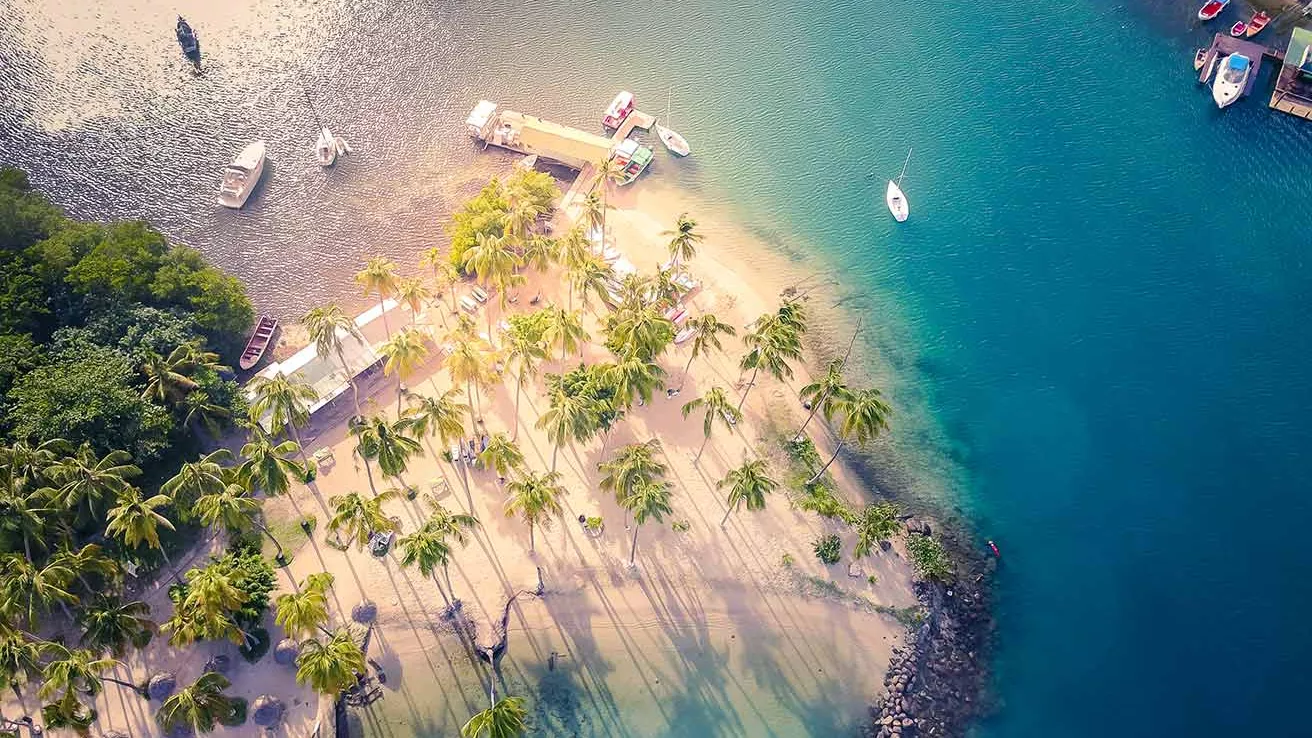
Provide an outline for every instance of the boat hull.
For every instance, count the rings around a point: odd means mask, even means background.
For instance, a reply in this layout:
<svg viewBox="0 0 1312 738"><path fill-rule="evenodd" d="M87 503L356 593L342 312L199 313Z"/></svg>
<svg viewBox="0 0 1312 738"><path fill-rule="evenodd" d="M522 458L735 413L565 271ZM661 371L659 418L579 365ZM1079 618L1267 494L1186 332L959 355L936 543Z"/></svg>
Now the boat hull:
<svg viewBox="0 0 1312 738"><path fill-rule="evenodd" d="M271 342L278 323L276 319L263 314L259 320L239 359L238 365L241 370L249 370L259 363Z"/></svg>
<svg viewBox="0 0 1312 738"><path fill-rule="evenodd" d="M316 143L315 154L317 163L322 167L330 167L334 165L337 157L337 142L335 137L327 127L321 129L319 137Z"/></svg>
<svg viewBox="0 0 1312 738"><path fill-rule="evenodd" d="M1228 4L1228 0L1220 1L1214 0L1203 5L1198 12L1198 18L1203 21L1211 20L1217 17L1225 8Z"/></svg>
<svg viewBox="0 0 1312 738"><path fill-rule="evenodd" d="M256 141L246 147L225 171L225 175L217 200L220 205L234 209L243 208L261 179L266 160L266 148L263 141Z"/></svg>
<svg viewBox="0 0 1312 738"><path fill-rule="evenodd" d="M886 204L890 212L897 222L905 222L909 216L909 205L904 194L895 181L889 180L886 190Z"/></svg>
<svg viewBox="0 0 1312 738"><path fill-rule="evenodd" d="M672 153L681 157L690 155L690 148L686 140L679 134L671 129L657 125L657 132L658 136L667 149Z"/></svg>

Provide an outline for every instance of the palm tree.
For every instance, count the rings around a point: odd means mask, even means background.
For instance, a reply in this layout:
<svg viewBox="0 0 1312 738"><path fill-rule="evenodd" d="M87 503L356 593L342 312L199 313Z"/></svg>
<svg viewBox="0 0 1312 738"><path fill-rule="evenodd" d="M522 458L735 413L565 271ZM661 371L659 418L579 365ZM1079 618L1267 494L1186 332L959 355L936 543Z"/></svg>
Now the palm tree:
<svg viewBox="0 0 1312 738"><path fill-rule="evenodd" d="M580 351L589 338L588 334L583 325L579 313L555 307L544 308L545 322L544 337L548 345L552 347L560 346L560 361L564 361L567 352Z"/></svg>
<svg viewBox="0 0 1312 738"><path fill-rule="evenodd" d="M697 245L705 238L695 231L697 222L689 217L686 212L678 216L675 228L662 233L663 237L668 235L671 239L668 244L669 252L675 270L682 271L685 263L695 257L697 250Z"/></svg>
<svg viewBox="0 0 1312 738"><path fill-rule="evenodd" d="M568 269L595 255L592 250L582 223L577 223L558 240L558 262Z"/></svg>
<svg viewBox="0 0 1312 738"><path fill-rule="evenodd" d="M721 335L736 336L736 330L732 325L720 322L716 316L709 313L705 313L690 320L687 324L685 330L691 330L691 352L683 374L685 381L694 360L712 350L722 351ZM681 380L680 389L683 385Z"/></svg>
<svg viewBox="0 0 1312 738"><path fill-rule="evenodd" d="M451 388L438 397L411 395L412 405L404 413L400 425L403 431L415 438L435 436L445 447L464 435L463 418L469 410L469 405L457 401L463 393L459 388Z"/></svg>
<svg viewBox="0 0 1312 738"><path fill-rule="evenodd" d="M190 685L176 692L166 699L156 715L156 720L166 733L181 727L188 728L197 733L211 732L217 724L232 718L236 709L236 700L223 693L232 684L224 675L214 672L206 672Z"/></svg>
<svg viewBox="0 0 1312 738"><path fill-rule="evenodd" d="M604 249L604 238L606 218L606 211L610 208L605 202L601 193L598 189L593 189L586 196L583 203L581 217L589 232L599 231L602 235L600 242Z"/></svg>
<svg viewBox="0 0 1312 738"><path fill-rule="evenodd" d="M598 469L602 474L599 484L600 488L613 494L618 504L624 506L623 501L630 496L640 481L653 481L663 478L667 468L656 456L663 450L659 439L653 438L643 443L630 444L617 449L610 460L598 464Z"/></svg>
<svg viewBox="0 0 1312 738"><path fill-rule="evenodd" d="M800 335L794 324L781 320L776 314L766 314L753 323L753 329L745 335L744 342L749 350L740 363L740 369L753 371L738 405L740 411L751 389L755 386L757 376L762 369L779 381L794 376L789 361L801 359Z"/></svg>
<svg viewBox="0 0 1312 738"><path fill-rule="evenodd" d="M399 527L398 523L385 515L381 508L382 504L396 496L395 491L389 490L368 498L357 492L350 492L346 495L330 497L329 501L333 514L327 525L328 530L338 533L345 530L348 540L362 549L368 541L369 535L374 532L398 531Z"/></svg>
<svg viewBox="0 0 1312 738"><path fill-rule="evenodd" d="M879 390L869 388L854 391L838 405L837 411L843 418L838 430L839 434L839 442L830 458L812 478L808 480L808 484L816 483L836 458L845 443L850 440L861 446L873 439L883 430L887 428L887 417L892 409L885 403Z"/></svg>
<svg viewBox="0 0 1312 738"><path fill-rule="evenodd" d="M361 414L359 402L358 389L355 379L355 373L345 359L343 339L346 335L352 337L359 343L364 344L363 335L353 319L348 316L335 303L324 306L313 308L303 316L302 321L308 332L310 338L315 344L317 353L321 356L326 356L331 353L336 355L344 376L352 388L354 404L357 416Z"/></svg>
<svg viewBox="0 0 1312 738"><path fill-rule="evenodd" d="M875 547L890 539L900 531L901 525L898 520L898 508L892 503L886 501L866 506L853 524L858 536L853 552L854 559L869 555Z"/></svg>
<svg viewBox="0 0 1312 738"><path fill-rule="evenodd" d="M435 290L435 296L440 297L443 292L450 294L452 304L451 313L458 312L458 305L454 289L455 284L459 282L461 277L459 271L451 262L438 248L433 247L426 250L421 257L421 266L432 268ZM443 323L447 326L447 318L443 313Z"/></svg>
<svg viewBox="0 0 1312 738"><path fill-rule="evenodd" d="M146 602L136 601L125 602L101 595L79 612L78 621L83 630L80 640L81 645L99 651L107 650L116 658L122 658L130 647L141 649L148 645L158 628L157 624L147 617L152 610Z"/></svg>
<svg viewBox="0 0 1312 738"><path fill-rule="evenodd" d="M367 468L371 461L376 461L383 476L395 478L400 484L400 475L405 472L409 459L423 452L419 442L405 433L407 425L404 421L390 422L379 415L364 420L353 422L350 427L350 433L357 438L356 454L365 460ZM369 476L371 487L375 493L372 476L370 471Z"/></svg>
<svg viewBox="0 0 1312 738"><path fill-rule="evenodd" d="M60 607L71 620L73 616L66 606L80 602L78 596L69 589L75 577L73 571L58 562L51 562L39 568L29 560L17 555L6 555L0 562L0 570L5 571L5 578L0 583L0 611L5 620L12 621L21 614L33 629L39 624L38 616L53 605Z"/></svg>
<svg viewBox="0 0 1312 738"><path fill-rule="evenodd" d="M485 466L493 470L501 477L509 477L514 472L523 468L525 464L524 456L515 443L505 433L494 433L487 445L478 455L478 461Z"/></svg>
<svg viewBox="0 0 1312 738"><path fill-rule="evenodd" d="M274 602L275 623L283 628L290 638L309 638L324 627L329 619L327 603L327 592L333 586L334 578L331 573L321 572L308 576L297 591L280 595Z"/></svg>
<svg viewBox="0 0 1312 738"><path fill-rule="evenodd" d="M608 296L609 282L614 279L615 273L612 267L599 256L588 253L584 258L569 265L567 269L569 280L569 309L573 311L572 302L575 291L579 293L584 309L590 308L589 296L594 295L600 300L606 300Z"/></svg>
<svg viewBox="0 0 1312 738"><path fill-rule="evenodd" d="M195 461L183 463L176 474L162 485L160 491L173 499L176 503L180 512L189 511L197 498L223 488L227 483L227 470L223 463L233 461L232 452L221 448L202 456Z"/></svg>
<svg viewBox="0 0 1312 738"><path fill-rule="evenodd" d="M505 237L516 247L523 248L527 246L532 230L541 215L546 212L546 208L538 202L512 187L508 189L507 195L508 205L503 231Z"/></svg>
<svg viewBox="0 0 1312 738"><path fill-rule="evenodd" d="M459 336L445 361L451 381L456 384L465 384L466 394L475 401L470 405L471 429L473 434L478 436L477 423L481 414L481 402L480 389L489 386L495 377L492 352L486 342L474 337Z"/></svg>
<svg viewBox="0 0 1312 738"><path fill-rule="evenodd" d="M609 208L608 201L608 195L611 182L619 178L622 168L610 154L597 163L596 168L598 176L598 183L601 194L602 203L601 208L601 224L603 235L603 244L606 227L606 212Z"/></svg>
<svg viewBox="0 0 1312 738"><path fill-rule="evenodd" d="M555 473L559 451L562 446L590 436L593 430L596 419L592 404L585 398L558 390L550 395L550 406L535 424L538 429L546 431L549 439L553 444L551 472Z"/></svg>
<svg viewBox="0 0 1312 738"><path fill-rule="evenodd" d="M544 474L526 473L523 478L510 481L508 485L509 498L505 506L506 517L518 515L528 524L530 533L530 552L535 553L535 541L534 530L536 525L548 525L551 517L562 513L562 509L559 498L565 491L559 484L561 478L558 473L552 471Z"/></svg>
<svg viewBox="0 0 1312 738"><path fill-rule="evenodd" d="M201 524L216 530L223 529L230 534L239 534L254 528L263 533L277 548L276 560L285 566L287 560L283 547L261 520L262 504L260 500L249 495L247 489L240 484L226 484L223 488L209 492L195 500L195 511Z"/></svg>
<svg viewBox="0 0 1312 738"><path fill-rule="evenodd" d="M396 295L399 302L407 305L411 312L411 323L413 327L416 323L418 315L433 296L433 292L418 278L409 278L401 281L397 289Z"/></svg>
<svg viewBox="0 0 1312 738"><path fill-rule="evenodd" d="M41 698L49 698L57 694L77 693L95 696L103 690L103 681L116 684L132 691L139 696L145 696L141 688L136 685L112 677L104 676L103 672L120 664L114 658L102 658L89 649L70 649L60 643L47 643L47 649L53 654L53 658L45 664L42 675L43 683L39 691Z"/></svg>
<svg viewBox="0 0 1312 738"><path fill-rule="evenodd" d="M66 440L57 438L41 442L34 445L25 440L17 440L11 445L7 447L0 446L0 470L4 471L9 482L17 489L26 489L31 486L38 486L46 477L47 470L56 460L67 452L69 444Z"/></svg>
<svg viewBox="0 0 1312 738"><path fill-rule="evenodd" d="M112 498L130 488L128 480L141 474L141 468L131 464L131 457L126 451L112 451L99 458L89 444L83 444L74 455L63 458L47 468L45 474L53 482L59 485L52 497L66 509L76 511L78 521L99 520L102 514L101 505L108 498Z"/></svg>
<svg viewBox="0 0 1312 738"><path fill-rule="evenodd" d="M350 630L344 627L337 629L324 643L314 638L302 642L300 652L296 660L297 670L296 678L298 683L307 683L318 692L334 696L356 684L359 676L366 671L365 656Z"/></svg>
<svg viewBox="0 0 1312 738"><path fill-rule="evenodd" d="M647 479L637 479L634 484L632 492L622 500L622 505L632 514L635 521L629 565L635 565L638 531L650 518L662 523L665 515L671 513L670 499L671 495L669 483L663 480Z"/></svg>
<svg viewBox="0 0 1312 738"><path fill-rule="evenodd" d="M385 300L391 297L396 293L399 283L395 264L383 257L373 257L368 260L364 269L355 275L356 282L362 287L365 298L372 294L377 297L380 311L384 324L386 334L390 337L390 327L387 322L385 306Z"/></svg>
<svg viewBox="0 0 1312 738"><path fill-rule="evenodd" d="M729 488L726 512L720 524L723 529L731 513L744 503L748 510L760 510L764 508L766 495L775 492L778 486L777 482L769 476L766 460L761 459L745 461L741 466L731 470L717 484L717 489Z"/></svg>
<svg viewBox="0 0 1312 738"><path fill-rule="evenodd" d="M652 305L645 305L637 308L621 308L609 316L607 322L607 347L615 353L620 355L633 353L646 359L653 359L663 353L673 342L676 331L673 322Z"/></svg>
<svg viewBox="0 0 1312 738"><path fill-rule="evenodd" d="M119 492L117 505L109 511L105 532L107 536L120 539L127 548L134 549L145 543L151 548L160 550L168 564L168 555L163 549L159 536L160 527L170 530L175 529L171 521L159 511L172 503L171 498L164 494L158 494L143 499L142 492L133 486Z"/></svg>
<svg viewBox="0 0 1312 738"><path fill-rule="evenodd" d="M539 362L547 358L547 348L544 341L545 325L537 313L530 315L514 315L509 318L509 329L506 334L504 347L507 365L516 370L515 419L511 438L517 438L520 414L520 400L523 386L528 378L536 376Z"/></svg>
<svg viewBox="0 0 1312 738"><path fill-rule="evenodd" d="M187 586L184 605L204 613L225 615L234 612L243 606L250 598L247 592L239 588L232 574L216 565L212 564L201 568L193 568L186 573Z"/></svg>
<svg viewBox="0 0 1312 738"><path fill-rule="evenodd" d="M203 350L198 343L185 343L176 347L166 358L152 352L145 357L141 370L147 381L141 397L163 404L176 404L199 386L190 375L200 369L224 371L229 369L218 364L218 355Z"/></svg>
<svg viewBox="0 0 1312 738"><path fill-rule="evenodd" d="M276 436L288 430L300 446L298 427L308 423L310 415L308 407L320 398L317 392L299 372L290 378L278 371L273 378L262 376L254 377L247 386L253 397L249 407L253 423L268 414L270 431Z"/></svg>
<svg viewBox="0 0 1312 738"><path fill-rule="evenodd" d="M826 421L832 421L834 414L851 395L843 373L844 361L835 359L829 363L823 376L802 388L799 394L801 399L811 405L811 410L795 436L800 437L817 412L822 412Z"/></svg>
<svg viewBox="0 0 1312 738"><path fill-rule="evenodd" d="M197 426L202 427L213 436L218 436L231 419L231 411L226 407L215 403L209 393L203 390L191 391L182 401L180 407L183 412L183 428L193 429Z"/></svg>
<svg viewBox="0 0 1312 738"><path fill-rule="evenodd" d="M447 538L452 537L453 529L449 521L458 518L464 521L469 521L468 527L472 528L478 521L472 516L447 514L447 523L430 519L418 530L411 534L400 538L398 544L403 552L402 565L406 567L417 565L422 575L433 578L445 600L450 604L454 596L448 571L452 550ZM454 531L458 536L457 540L463 543L467 540L461 527L455 527ZM436 579L435 573L438 567L442 569L445 586Z"/></svg>
<svg viewBox="0 0 1312 738"><path fill-rule="evenodd" d="M535 234L529 237L524 247L522 258L523 264L540 272L546 271L561 258L561 246L559 240L548 236Z"/></svg>
<svg viewBox="0 0 1312 738"><path fill-rule="evenodd" d="M85 577L90 574L99 575L105 583L115 582L120 573L119 563L105 555L102 548L96 544L87 544L79 548L74 548L65 542L51 559L49 563L61 565L69 569L79 581L87 594L94 594L97 590Z"/></svg>
<svg viewBox="0 0 1312 738"><path fill-rule="evenodd" d="M476 279L489 289L500 287L499 297L504 312L505 290L518 263L518 259L511 246L504 237L489 236L483 233L477 233L475 245L464 253L464 268L475 275ZM487 309L488 319L488 335L491 342L493 334L492 311Z"/></svg>
<svg viewBox="0 0 1312 738"><path fill-rule="evenodd" d="M649 403L655 390L662 386L665 375L664 369L654 362L636 352L630 352L622 357L618 362L608 367L607 377L614 386L618 403L625 407L630 407L639 400L643 403Z"/></svg>
<svg viewBox="0 0 1312 738"><path fill-rule="evenodd" d="M684 418L700 409L704 409L703 427L704 439L694 463L698 463L703 452L712 434L714 426L717 421L730 430L743 418L740 410L734 407L723 389L719 387L712 387L706 394L683 405L681 411Z"/></svg>
<svg viewBox="0 0 1312 738"><path fill-rule="evenodd" d="M516 738L525 734L527 713L522 697L508 696L497 701L489 708L474 715L461 727L460 738Z"/></svg>
<svg viewBox="0 0 1312 738"><path fill-rule="evenodd" d="M242 447L240 454L245 460L237 470L237 476L253 489L259 490L270 496L278 496L288 493L292 478L303 479L308 475L305 465L291 458L302 450L297 442L290 440L275 443L273 439L257 425L252 427L250 440Z"/></svg>
<svg viewBox="0 0 1312 738"><path fill-rule="evenodd" d="M395 372L398 376L397 413L401 414L401 402L405 389L405 383L416 368L424 364L429 355L426 337L422 331L412 326L403 329L397 334L391 337L379 347L379 352L385 359L384 374L389 375Z"/></svg>
<svg viewBox="0 0 1312 738"><path fill-rule="evenodd" d="M57 523L60 509L51 503L47 490L39 489L28 492L23 491L21 485L15 484L10 480L6 480L6 487L0 493L0 530L17 535L21 538L27 559L32 560L32 544L34 543L42 550L47 550L46 533L53 523Z"/></svg>
<svg viewBox="0 0 1312 738"><path fill-rule="evenodd" d="M37 680L41 673L41 656L47 646L45 642L29 639L25 634L15 629L5 628L0 630L0 689L7 687L13 691L16 698L21 700L20 688L27 683Z"/></svg>

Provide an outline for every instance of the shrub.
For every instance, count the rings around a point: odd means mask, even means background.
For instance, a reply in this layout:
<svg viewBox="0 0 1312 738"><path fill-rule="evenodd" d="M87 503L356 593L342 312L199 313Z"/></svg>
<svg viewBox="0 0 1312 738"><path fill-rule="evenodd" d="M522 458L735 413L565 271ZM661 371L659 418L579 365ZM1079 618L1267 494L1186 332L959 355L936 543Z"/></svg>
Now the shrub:
<svg viewBox="0 0 1312 738"><path fill-rule="evenodd" d="M257 663L268 651L271 644L271 638L269 633L265 628L257 627L247 632L251 638L250 642L241 646L239 650L243 658L250 663ZM242 722L246 719L243 713Z"/></svg>
<svg viewBox="0 0 1312 738"><path fill-rule="evenodd" d="M841 557L841 541L836 534L830 534L818 538L813 544L813 549L818 559L823 563L827 565L831 565L840 561Z"/></svg>
<svg viewBox="0 0 1312 738"><path fill-rule="evenodd" d="M585 521L585 527L590 531L597 532L602 530L603 524L603 519L599 516L588 516Z"/></svg>
<svg viewBox="0 0 1312 738"><path fill-rule="evenodd" d="M907 537L906 543L912 564L919 575L926 579L947 582L952 578L953 568L946 551L938 540L929 536L917 535L911 535Z"/></svg>
<svg viewBox="0 0 1312 738"><path fill-rule="evenodd" d="M794 557L789 553L784 553L781 558L781 565L786 568L790 568L794 565L795 561Z"/></svg>
<svg viewBox="0 0 1312 738"><path fill-rule="evenodd" d="M673 521L671 527L674 532L686 532L690 530L690 522L684 520Z"/></svg>
<svg viewBox="0 0 1312 738"><path fill-rule="evenodd" d="M247 721L248 711L248 702L245 698L239 697L231 697L229 699L232 710L228 717L219 720L224 725L230 727L235 727L243 725Z"/></svg>

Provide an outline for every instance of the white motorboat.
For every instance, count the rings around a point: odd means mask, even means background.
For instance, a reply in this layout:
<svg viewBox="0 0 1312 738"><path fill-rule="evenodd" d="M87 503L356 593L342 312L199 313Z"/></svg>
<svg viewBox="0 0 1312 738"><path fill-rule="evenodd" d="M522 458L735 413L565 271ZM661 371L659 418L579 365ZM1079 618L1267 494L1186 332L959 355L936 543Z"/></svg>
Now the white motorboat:
<svg viewBox="0 0 1312 738"><path fill-rule="evenodd" d="M896 181L889 179L886 191L886 203L889 210L897 222L905 222L909 215L909 204L900 186L912 153L909 149L908 156L901 173Z"/></svg>
<svg viewBox="0 0 1312 738"><path fill-rule="evenodd" d="M328 128L324 127L321 130L315 146L315 151L317 162L321 167L327 167L331 166L335 163L338 152L338 147L336 139Z"/></svg>
<svg viewBox="0 0 1312 738"><path fill-rule="evenodd" d="M658 136L662 142L671 153L681 157L688 156L690 152L690 148L686 140L681 135L671 128L663 125L657 124L656 129ZM667 109L665 120L669 122L670 116L670 100L667 94Z"/></svg>
<svg viewBox="0 0 1312 738"><path fill-rule="evenodd" d="M1212 92L1213 98L1219 108L1224 108L1233 103L1242 95L1252 70L1252 63L1245 55L1234 53L1228 56L1221 62L1212 85Z"/></svg>
<svg viewBox="0 0 1312 738"><path fill-rule="evenodd" d="M266 144L262 141L255 141L244 148L232 163L224 169L218 200L219 205L236 209L243 207L258 183L262 174L266 158Z"/></svg>

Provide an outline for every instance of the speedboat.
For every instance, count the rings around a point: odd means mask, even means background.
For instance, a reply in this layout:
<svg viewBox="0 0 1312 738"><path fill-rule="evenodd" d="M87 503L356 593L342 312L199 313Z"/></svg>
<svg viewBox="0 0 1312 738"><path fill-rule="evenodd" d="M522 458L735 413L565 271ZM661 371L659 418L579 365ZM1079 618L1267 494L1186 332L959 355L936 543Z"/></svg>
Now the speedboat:
<svg viewBox="0 0 1312 738"><path fill-rule="evenodd" d="M176 34L178 42L185 57L192 62L196 69L200 69L201 58L198 39L194 31L182 16L178 16L176 27Z"/></svg>
<svg viewBox="0 0 1312 738"><path fill-rule="evenodd" d="M905 222L909 215L909 205L904 194L897 183L893 180L889 180L886 191L886 203L895 220L899 222Z"/></svg>
<svg viewBox="0 0 1312 738"><path fill-rule="evenodd" d="M317 162L321 167L328 167L334 165L338 151L338 145L336 140L329 128L325 127L321 129L320 134L316 142L315 151Z"/></svg>
<svg viewBox="0 0 1312 738"><path fill-rule="evenodd" d="M1213 98L1219 108L1224 108L1236 101L1240 97L1244 90L1252 70L1252 66L1250 60L1242 54L1235 53L1228 56L1221 62L1212 87Z"/></svg>
<svg viewBox="0 0 1312 738"><path fill-rule="evenodd" d="M1218 16L1225 8L1228 4L1230 0L1209 0L1198 10L1198 18L1204 21L1211 20Z"/></svg>
<svg viewBox="0 0 1312 738"><path fill-rule="evenodd" d="M635 108L635 100L633 94L627 91L621 91L614 98L604 113L602 123L605 128L617 129Z"/></svg>
<svg viewBox="0 0 1312 738"><path fill-rule="evenodd" d="M669 151L681 157L689 155L690 149L686 140L674 130L658 124L656 128L658 136Z"/></svg>
<svg viewBox="0 0 1312 738"><path fill-rule="evenodd" d="M244 148L232 163L224 169L222 181L217 203L226 207L238 209L244 206L261 177L266 157L266 147L264 141L255 141Z"/></svg>
<svg viewBox="0 0 1312 738"><path fill-rule="evenodd" d="M1237 38L1243 36L1247 29L1247 24L1242 21L1237 21L1229 30L1230 35Z"/></svg>
<svg viewBox="0 0 1312 738"><path fill-rule="evenodd" d="M1271 17L1266 13L1262 11L1257 11L1251 17L1247 25L1246 36L1250 37L1254 36L1264 29L1271 21Z"/></svg>

